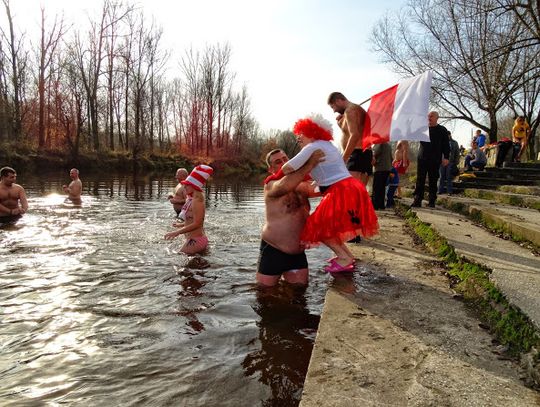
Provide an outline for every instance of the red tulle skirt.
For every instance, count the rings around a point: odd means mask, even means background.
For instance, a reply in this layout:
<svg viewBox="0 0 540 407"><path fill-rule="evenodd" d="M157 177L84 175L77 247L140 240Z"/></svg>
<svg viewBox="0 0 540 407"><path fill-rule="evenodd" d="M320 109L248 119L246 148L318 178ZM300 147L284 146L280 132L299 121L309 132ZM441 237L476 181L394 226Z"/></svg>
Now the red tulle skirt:
<svg viewBox="0 0 540 407"><path fill-rule="evenodd" d="M406 173L408 168L408 164L406 167L404 161L400 160L393 162L393 167L397 169L398 174L402 175Z"/></svg>
<svg viewBox="0 0 540 407"><path fill-rule="evenodd" d="M307 247L313 247L324 241L333 240L340 243L345 242L358 235L368 237L377 234L379 229L378 220L368 193L364 185L352 176L332 185L326 190L322 199L313 213L308 217L301 236L301 242Z"/></svg>

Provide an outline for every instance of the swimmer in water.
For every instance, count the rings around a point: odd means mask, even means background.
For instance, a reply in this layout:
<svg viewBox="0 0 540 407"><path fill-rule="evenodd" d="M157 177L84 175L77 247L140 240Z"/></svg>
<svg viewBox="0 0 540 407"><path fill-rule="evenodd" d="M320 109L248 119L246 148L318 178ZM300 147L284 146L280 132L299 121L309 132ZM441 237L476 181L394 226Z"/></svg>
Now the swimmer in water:
<svg viewBox="0 0 540 407"><path fill-rule="evenodd" d="M9 224L14 223L21 218L23 214L27 212L28 208L27 198L23 187L15 183L17 174L13 168L9 167L3 167L0 171L0 224Z"/></svg>
<svg viewBox="0 0 540 407"><path fill-rule="evenodd" d="M187 178L180 182L183 184L187 198L182 208L181 213L185 220L184 224L175 224L178 229L168 233L163 237L167 240L171 240L182 234L186 234L186 240L180 251L186 254L191 255L203 252L208 247L208 239L203 228L205 216L205 203L204 194L202 188L207 180L213 172L212 168L206 165L197 165Z"/></svg>
<svg viewBox="0 0 540 407"><path fill-rule="evenodd" d="M68 194L68 196L65 201L67 203L71 203L74 205L80 206L82 203L81 195L82 193L82 183L79 177L79 170L75 168L71 168L69 175L72 180L69 185L63 185L63 191Z"/></svg>
<svg viewBox="0 0 540 407"><path fill-rule="evenodd" d="M175 175L175 179L178 181L178 185L175 187L174 194L169 195L168 198L169 202L172 204L178 218L186 201L187 195L186 197L185 187L182 183L188 176L188 171L184 168L178 168Z"/></svg>

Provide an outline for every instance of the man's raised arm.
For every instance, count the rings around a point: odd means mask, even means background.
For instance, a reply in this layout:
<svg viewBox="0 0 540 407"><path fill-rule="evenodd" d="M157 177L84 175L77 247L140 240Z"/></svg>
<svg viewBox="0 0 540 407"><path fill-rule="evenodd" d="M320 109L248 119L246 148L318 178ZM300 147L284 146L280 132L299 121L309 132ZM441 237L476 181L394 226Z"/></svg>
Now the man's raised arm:
<svg viewBox="0 0 540 407"><path fill-rule="evenodd" d="M324 160L324 152L318 148L312 154L305 164L297 170L289 174L285 175L281 178L275 181L271 181L265 185L265 192L268 197L280 197L294 190L305 178L308 173L320 162Z"/></svg>

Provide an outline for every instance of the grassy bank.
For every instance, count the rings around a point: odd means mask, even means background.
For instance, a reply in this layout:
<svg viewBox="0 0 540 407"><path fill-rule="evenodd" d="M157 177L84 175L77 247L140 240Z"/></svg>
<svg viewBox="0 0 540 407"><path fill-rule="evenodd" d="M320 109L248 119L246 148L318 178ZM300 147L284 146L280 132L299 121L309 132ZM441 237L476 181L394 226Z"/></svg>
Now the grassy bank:
<svg viewBox="0 0 540 407"><path fill-rule="evenodd" d="M146 153L134 158L131 153L123 152L91 152L83 151L75 157L63 151L55 150L38 151L29 147L4 144L0 146L0 167L7 166L13 167L18 171L42 171L64 169L75 167L81 170L104 171L173 171L180 167L185 167L189 170L199 163L211 165L219 176L260 174L265 170L261 164L255 160L246 158L223 158L189 157L178 154L166 153Z"/></svg>
<svg viewBox="0 0 540 407"><path fill-rule="evenodd" d="M532 359L535 372L530 374L535 384L540 385L537 375L540 358L538 351L540 344L540 338L534 326L527 316L508 302L504 295L489 279L490 270L480 265L471 262L457 255L454 249L446 240L427 224L420 221L414 213L402 207L397 211L403 216L413 232L446 264L447 273L451 282L453 289L463 295L464 300L473 306L479 313L480 317L501 344L505 345L511 355L516 356L527 354L527 358Z"/></svg>

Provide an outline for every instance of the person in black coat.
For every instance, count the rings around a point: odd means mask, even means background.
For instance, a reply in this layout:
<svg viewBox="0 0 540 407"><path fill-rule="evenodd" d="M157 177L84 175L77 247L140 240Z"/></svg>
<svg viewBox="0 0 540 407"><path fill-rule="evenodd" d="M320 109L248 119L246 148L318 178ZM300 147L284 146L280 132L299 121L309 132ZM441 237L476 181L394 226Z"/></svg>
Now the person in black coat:
<svg viewBox="0 0 540 407"><path fill-rule="evenodd" d="M429 198L428 207L435 207L437 192L437 183L439 175L439 167L448 165L449 155L449 145L448 130L443 126L438 124L439 115L438 112L432 111L428 114L429 135L430 141L428 142L421 141L417 162L417 176L412 207L420 207L424 196L425 183L427 174L429 185Z"/></svg>

